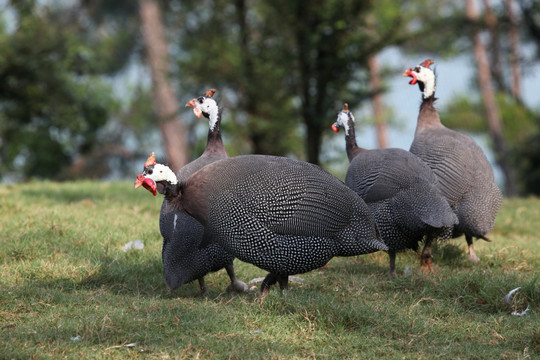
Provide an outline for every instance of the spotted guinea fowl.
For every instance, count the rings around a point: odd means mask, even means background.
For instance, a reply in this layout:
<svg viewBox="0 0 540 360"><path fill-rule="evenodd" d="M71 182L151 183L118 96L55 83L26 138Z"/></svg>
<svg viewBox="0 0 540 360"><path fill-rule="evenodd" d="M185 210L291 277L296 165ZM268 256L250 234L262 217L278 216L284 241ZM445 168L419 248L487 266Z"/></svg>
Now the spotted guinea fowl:
<svg viewBox="0 0 540 360"><path fill-rule="evenodd" d="M416 156L405 150L394 148L368 150L357 145L355 133L355 118L346 103L331 128L337 133L342 126L345 131L346 150L350 163L347 171L345 183L365 201L373 213L383 240L388 247L390 264L389 275L395 275L395 261L396 253L408 249L418 250L419 242L425 239L425 249L429 249L432 242L438 238L443 239L450 237L453 225L457 224L457 218L437 187L437 179L429 167ZM430 259L421 255L421 269L432 269Z"/></svg>
<svg viewBox="0 0 540 360"><path fill-rule="evenodd" d="M261 286L261 295L265 294L271 285L278 281L281 289L287 288L288 275L303 273L324 266L333 256L351 256L389 249L381 240L373 217L364 201L338 179L320 167L306 162L280 157L260 155L245 155L218 161L208 165L195 173L183 183L179 183L173 172L166 165L158 164L145 167L144 172L138 175L135 186L142 185L155 194L156 189L163 194L173 209L181 210L194 217L210 231L224 248L240 260L248 262L269 272Z"/></svg>
<svg viewBox="0 0 540 360"><path fill-rule="evenodd" d="M464 234L468 245L468 260L475 262L479 261L473 246L473 237L489 241L486 235L493 229L496 216L502 202L502 195L494 180L493 170L484 153L471 137L459 132L449 129L442 124L434 104L436 100L435 93L436 85L435 74L429 67L435 62L431 60L426 60L419 65L404 72L403 76L411 77L410 85L418 83L422 96L422 102L420 107L414 139L410 151L428 164L438 178L441 191L458 217L459 223L453 230L453 238Z"/></svg>
<svg viewBox="0 0 540 360"><path fill-rule="evenodd" d="M231 283L226 290L242 292L247 290L247 285L236 278L233 266L234 257L223 249L212 237L197 220L190 216L169 206L167 199L165 197L161 208L159 224L163 239L162 258L165 281L169 288L173 290L188 282L198 279L202 295L208 292L203 278L208 273L225 268L230 278ZM201 156L183 167L177 172L176 177L179 182L185 181L190 176L198 170L211 163L228 157L222 141L220 132L221 110L213 97L215 90L211 89L203 95L188 102L186 106L193 107L194 114L199 118L203 115L209 119L209 128L206 148ZM150 158L144 166L156 165L155 158Z"/></svg>

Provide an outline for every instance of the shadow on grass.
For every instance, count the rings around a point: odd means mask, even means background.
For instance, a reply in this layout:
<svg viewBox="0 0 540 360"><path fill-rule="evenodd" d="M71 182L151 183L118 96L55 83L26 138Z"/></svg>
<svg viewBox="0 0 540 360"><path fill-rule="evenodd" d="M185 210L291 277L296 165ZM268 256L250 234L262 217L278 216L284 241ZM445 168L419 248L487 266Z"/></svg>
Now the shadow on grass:
<svg viewBox="0 0 540 360"><path fill-rule="evenodd" d="M376 262L371 261L359 261L353 258L348 259L335 259L338 261L333 261L321 269L330 274L341 275L345 274L349 275L362 276L387 276L388 272L388 267L382 265Z"/></svg>
<svg viewBox="0 0 540 360"><path fill-rule="evenodd" d="M96 259L92 271L89 275L82 277L76 274L72 277L56 277L51 279L41 278L39 274L30 275L22 282L7 286L3 291L8 291L13 297L35 299L38 303L41 298L62 297L61 294L72 295L76 293L100 294L105 292L114 296L121 296L143 298L161 298L168 299L180 297L201 297L197 281L186 284L171 292L166 285L163 277L161 260L157 258L144 258L130 255L123 257L114 257L102 256ZM210 296L216 296L220 294L213 291L210 285Z"/></svg>
<svg viewBox="0 0 540 360"><path fill-rule="evenodd" d="M224 269L206 275L205 279L208 290L206 296L201 295L199 284L197 280L192 281L172 291L167 287L163 275L162 260L156 257L151 259L144 258L140 258L135 254L132 256L127 256L120 259L105 257L101 258L99 271L87 277L78 283L78 286L89 289L94 289L105 288L111 293L117 295L126 295L135 294L138 296L154 298L157 297L166 299L177 298L203 298L214 299L223 295L221 290L224 290L228 284L229 278Z"/></svg>
<svg viewBox="0 0 540 360"><path fill-rule="evenodd" d="M333 260L330 266L327 266L330 271L343 272L360 275L388 275L389 267L389 257L387 253L383 252L370 255L364 255L348 258L344 261L337 261ZM432 262L435 267L440 266L458 268L470 268L471 264L466 258L464 250L458 244L451 242L445 242L443 243L434 243L432 246L432 254L433 258ZM396 268L398 271L398 276L403 276L404 268L407 267L407 272L414 273L418 272L420 268L420 251L407 250L396 254Z"/></svg>

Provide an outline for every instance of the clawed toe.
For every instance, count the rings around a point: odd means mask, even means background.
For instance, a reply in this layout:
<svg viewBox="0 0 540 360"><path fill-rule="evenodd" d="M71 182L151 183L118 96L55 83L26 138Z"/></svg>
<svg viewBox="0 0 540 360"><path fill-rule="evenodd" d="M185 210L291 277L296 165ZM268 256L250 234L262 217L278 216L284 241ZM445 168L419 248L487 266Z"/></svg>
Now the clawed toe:
<svg viewBox="0 0 540 360"><path fill-rule="evenodd" d="M428 271L432 274L434 274L434 272L430 257L428 258L424 258L424 256L421 260L421 264L420 269L423 273L427 273Z"/></svg>

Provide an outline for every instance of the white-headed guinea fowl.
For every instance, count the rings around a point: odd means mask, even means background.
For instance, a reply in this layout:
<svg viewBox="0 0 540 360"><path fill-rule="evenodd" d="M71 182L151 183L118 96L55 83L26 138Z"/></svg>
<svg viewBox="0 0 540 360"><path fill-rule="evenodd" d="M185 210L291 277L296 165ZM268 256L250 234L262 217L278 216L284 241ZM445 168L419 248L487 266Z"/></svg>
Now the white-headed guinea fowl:
<svg viewBox="0 0 540 360"><path fill-rule="evenodd" d="M365 201L373 213L383 240L388 247L390 261L389 274L395 276L395 261L396 253L408 249L418 250L418 243L424 240L427 249L435 239L446 239L451 237L452 228L457 222L457 218L437 187L437 179L429 167L416 156L405 150L395 148L367 150L357 145L355 134L355 118L346 103L331 128L337 133L342 126L345 131L346 150L350 163L347 171L345 183ZM429 260L421 256L421 270L432 269Z"/></svg>
<svg viewBox="0 0 540 360"><path fill-rule="evenodd" d="M404 72L403 76L411 77L410 85L418 83L422 96L422 102L420 107L414 139L410 151L428 164L438 178L441 191L458 217L459 223L453 228L453 238L464 234L468 245L469 260L475 262L479 261L473 246L473 237L490 241L486 236L493 229L496 216L502 202L501 192L494 181L493 170L484 153L472 138L462 133L446 128L441 122L434 106L436 83L435 74L430 67L435 61L426 60L419 65Z"/></svg>
<svg viewBox="0 0 540 360"><path fill-rule="evenodd" d="M202 295L207 292L204 277L208 273L225 268L230 278L231 283L226 290L242 292L248 289L247 285L236 278L233 266L234 257L220 246L197 220L183 212L174 209L165 197L161 210L159 224L161 234L163 238L162 257L164 275L166 283L171 290L175 289L186 283L198 279ZM216 90L211 89L203 95L188 102L186 106L193 107L194 114L199 118L203 115L209 119L209 128L206 148L201 156L183 167L176 173L177 182L183 182L198 170L211 163L229 157L222 143L220 129L221 111L217 103L212 97ZM145 167L156 163L155 158L150 158Z"/></svg>
<svg viewBox="0 0 540 360"><path fill-rule="evenodd" d="M211 233L223 248L241 260L252 264L269 272L261 286L261 296L265 294L271 285L278 282L281 289L286 289L289 275L304 273L323 266L334 256L352 256L388 249L381 239L373 216L364 201L337 178L318 166L301 161L280 157L260 155L245 155L218 161L206 166L181 183L167 166L160 164L146 166L135 182L136 187L142 185L155 195L156 189L163 194L173 209L181 210L194 217Z"/></svg>

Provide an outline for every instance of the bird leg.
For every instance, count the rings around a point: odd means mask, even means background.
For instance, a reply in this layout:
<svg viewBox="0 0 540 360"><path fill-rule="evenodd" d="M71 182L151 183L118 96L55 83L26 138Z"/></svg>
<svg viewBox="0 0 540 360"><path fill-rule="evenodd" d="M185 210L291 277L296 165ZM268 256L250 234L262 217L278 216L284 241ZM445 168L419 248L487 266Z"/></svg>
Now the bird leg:
<svg viewBox="0 0 540 360"><path fill-rule="evenodd" d="M278 281L278 275L271 273L269 273L264 279L262 282L259 295L256 300L256 302L261 303L262 303L264 298L268 293L270 286L274 284Z"/></svg>
<svg viewBox="0 0 540 360"><path fill-rule="evenodd" d="M248 286L244 282L240 280L236 277L233 265L233 263L229 263L225 268L229 277L230 277L231 283L227 286L226 291L229 292L245 292L248 290Z"/></svg>
<svg viewBox="0 0 540 360"><path fill-rule="evenodd" d="M268 293L270 286L278 282L280 286L280 290L282 291L288 288L288 277L286 274L285 276L272 273L269 273L262 282L259 296L256 300L257 302L262 303L263 299Z"/></svg>
<svg viewBox="0 0 540 360"><path fill-rule="evenodd" d="M205 284L204 277L199 277L198 280L200 288L201 294L201 296L206 296L208 294L208 290Z"/></svg>
<svg viewBox="0 0 540 360"><path fill-rule="evenodd" d="M264 297L268 292L270 287L271 286L277 282L279 277L277 274L269 273L264 279L261 285L260 293L260 297Z"/></svg>
<svg viewBox="0 0 540 360"><path fill-rule="evenodd" d="M287 289L288 287L288 283L289 277L287 276L279 276L278 278L278 282L280 286L280 290L282 291Z"/></svg>
<svg viewBox="0 0 540 360"><path fill-rule="evenodd" d="M388 253L390 262L389 271L389 276L391 277L395 277L396 275L395 261L396 257L396 252L394 251L389 250Z"/></svg>
<svg viewBox="0 0 540 360"><path fill-rule="evenodd" d="M431 245L433 241L432 237L427 236L425 242L424 247L421 254L420 263L420 267L421 271L425 273L428 269L432 275L434 273L433 268L431 262L432 257L431 250Z"/></svg>
<svg viewBox="0 0 540 360"><path fill-rule="evenodd" d="M475 251L473 242L473 238L471 235L465 234L466 239L468 247L468 260L471 262L476 263L480 261L480 260L476 254Z"/></svg>

